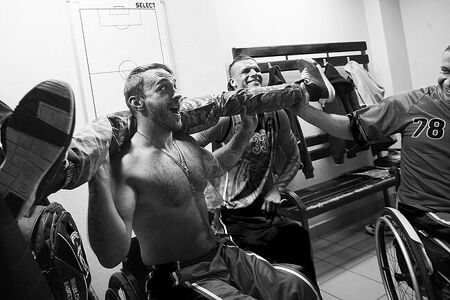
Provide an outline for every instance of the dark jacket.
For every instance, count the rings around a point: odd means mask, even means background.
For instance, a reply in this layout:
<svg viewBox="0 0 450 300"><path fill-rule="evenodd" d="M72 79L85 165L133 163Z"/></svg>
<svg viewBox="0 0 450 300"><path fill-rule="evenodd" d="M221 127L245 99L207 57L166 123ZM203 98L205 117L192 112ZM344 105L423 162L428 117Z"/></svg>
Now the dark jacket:
<svg viewBox="0 0 450 300"><path fill-rule="evenodd" d="M333 65L328 62L325 66L325 75L335 89L335 98L333 102L324 104L323 110L324 112L342 115L346 115L360 108L357 96L353 84L350 80L343 78ZM352 141L346 141L329 135L330 149L333 159L336 164L343 164L344 160L344 154L347 153L347 157L355 157L356 153L355 149L357 148L356 143Z"/></svg>
<svg viewBox="0 0 450 300"><path fill-rule="evenodd" d="M303 166L302 171L306 179L314 177L314 169L307 147L306 141L303 134L300 124L296 115L292 114L289 110L285 109L289 119L291 129L294 135L297 139L297 144L299 148L301 162ZM269 69L269 80L268 84L269 86L282 84L286 83L279 66L275 65Z"/></svg>

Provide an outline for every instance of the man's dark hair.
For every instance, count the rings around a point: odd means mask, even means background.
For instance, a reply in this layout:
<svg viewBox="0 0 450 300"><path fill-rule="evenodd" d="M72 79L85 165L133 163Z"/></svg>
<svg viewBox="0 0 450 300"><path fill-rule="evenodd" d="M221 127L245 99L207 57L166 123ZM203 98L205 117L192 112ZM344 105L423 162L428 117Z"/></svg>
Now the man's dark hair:
<svg viewBox="0 0 450 300"><path fill-rule="evenodd" d="M143 73L149 70L162 69L166 71L172 75L174 74L173 72L167 65L159 63L154 63L146 65L139 66L133 69L128 76L125 82L123 91L128 107L128 99L133 96L137 98L144 98L144 93L143 89L144 81Z"/></svg>
<svg viewBox="0 0 450 300"><path fill-rule="evenodd" d="M450 51L450 45L448 45L444 51L444 52L449 51Z"/></svg>

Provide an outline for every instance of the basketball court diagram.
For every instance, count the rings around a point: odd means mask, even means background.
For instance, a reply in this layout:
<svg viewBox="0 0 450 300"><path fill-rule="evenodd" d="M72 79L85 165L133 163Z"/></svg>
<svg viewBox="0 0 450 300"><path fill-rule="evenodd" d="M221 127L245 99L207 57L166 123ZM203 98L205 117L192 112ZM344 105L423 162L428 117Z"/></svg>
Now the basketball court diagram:
<svg viewBox="0 0 450 300"><path fill-rule="evenodd" d="M169 49L166 36L165 17L160 2L149 2L141 9L135 2L116 4L112 5L106 1L72 1L68 6L69 11L72 15L71 24L73 32L74 43L78 57L79 74L89 118L93 118L113 112L127 109L123 93L124 80L132 69L137 66L154 62L170 64Z"/></svg>

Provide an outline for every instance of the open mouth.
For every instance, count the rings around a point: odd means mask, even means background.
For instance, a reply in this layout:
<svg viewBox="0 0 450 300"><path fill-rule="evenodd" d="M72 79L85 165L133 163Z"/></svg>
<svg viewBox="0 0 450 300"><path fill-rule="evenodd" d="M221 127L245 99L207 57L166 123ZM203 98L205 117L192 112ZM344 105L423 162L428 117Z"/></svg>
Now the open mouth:
<svg viewBox="0 0 450 300"><path fill-rule="evenodd" d="M169 110L173 113L177 115L178 115L180 114L179 109L180 111L180 106L178 105L176 106L170 107Z"/></svg>
<svg viewBox="0 0 450 300"><path fill-rule="evenodd" d="M447 96L450 96L450 88L444 87L441 88L443 94Z"/></svg>
<svg viewBox="0 0 450 300"><path fill-rule="evenodd" d="M255 78L256 79L254 79L247 81L247 84L252 84L250 83L257 84L261 85L261 81L260 80Z"/></svg>

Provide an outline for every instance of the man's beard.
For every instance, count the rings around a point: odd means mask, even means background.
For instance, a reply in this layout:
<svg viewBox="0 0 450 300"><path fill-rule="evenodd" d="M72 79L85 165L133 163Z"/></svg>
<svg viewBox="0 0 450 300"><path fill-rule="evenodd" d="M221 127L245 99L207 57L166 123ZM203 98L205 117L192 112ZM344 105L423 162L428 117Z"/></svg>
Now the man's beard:
<svg viewBox="0 0 450 300"><path fill-rule="evenodd" d="M178 130L182 128L181 118L177 118L175 114L168 110L157 107L150 104L149 107L149 119L156 124L163 128L173 132Z"/></svg>

